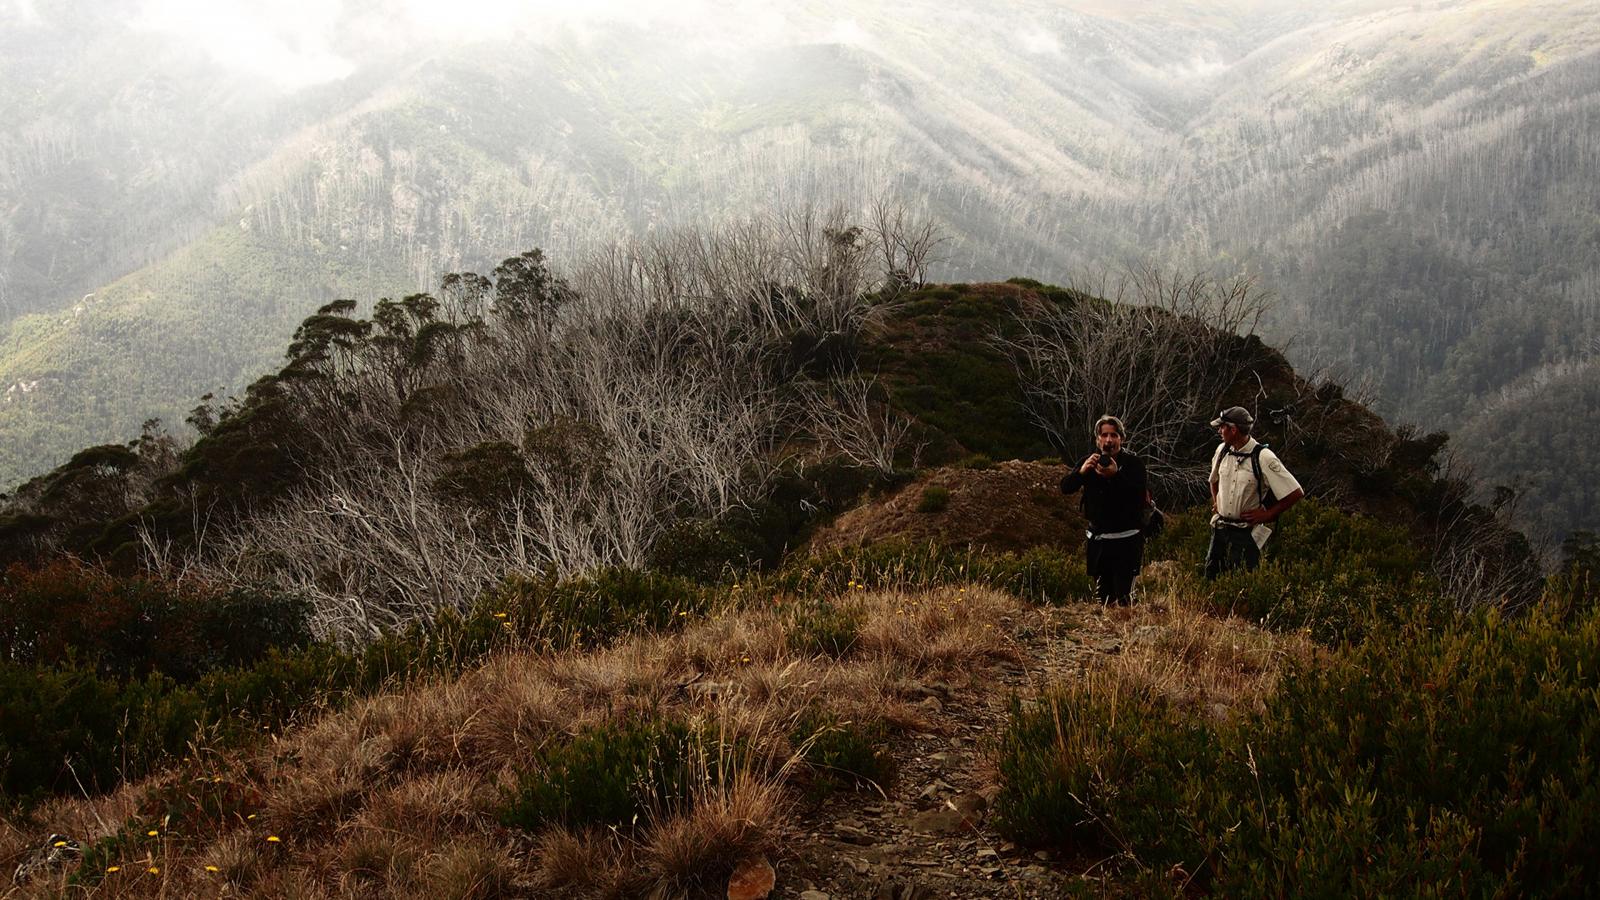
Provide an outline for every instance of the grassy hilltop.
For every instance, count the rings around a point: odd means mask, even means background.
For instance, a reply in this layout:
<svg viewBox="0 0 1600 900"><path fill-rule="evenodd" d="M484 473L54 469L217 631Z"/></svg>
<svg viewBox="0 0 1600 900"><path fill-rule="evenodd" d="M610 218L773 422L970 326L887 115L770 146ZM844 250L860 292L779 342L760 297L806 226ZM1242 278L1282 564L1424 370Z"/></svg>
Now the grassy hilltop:
<svg viewBox="0 0 1600 900"><path fill-rule="evenodd" d="M1033 283L903 286L855 267L867 236L829 228L822 268L796 267L748 292L729 271L676 266L624 283L594 270L564 283L534 253L359 316L332 304L298 329L286 366L233 403L203 411L192 447L153 431L128 445L93 447L21 489L0 519L0 755L6 759L0 860L21 868L15 890L25 896L159 896L233 891L255 896L768 896L920 896L1386 893L1422 886L1443 893L1581 896L1594 877L1597 631L1590 545L1573 543L1563 572L1543 580L1522 540L1438 471L1444 437L1397 433L1331 382L1307 382L1261 340L1213 327L1250 311L1248 286L1165 282L1138 307ZM1141 603L1127 611L1094 606L1075 540L1079 513L1055 485L1083 444L1102 392L1145 423L1133 447L1153 459L1172 526L1150 546ZM1235 401L1251 406L1312 497L1286 517L1262 571L1207 584L1195 576L1207 541L1194 472L1210 455L1206 416ZM646 285L649 302L614 303L627 285Z"/></svg>

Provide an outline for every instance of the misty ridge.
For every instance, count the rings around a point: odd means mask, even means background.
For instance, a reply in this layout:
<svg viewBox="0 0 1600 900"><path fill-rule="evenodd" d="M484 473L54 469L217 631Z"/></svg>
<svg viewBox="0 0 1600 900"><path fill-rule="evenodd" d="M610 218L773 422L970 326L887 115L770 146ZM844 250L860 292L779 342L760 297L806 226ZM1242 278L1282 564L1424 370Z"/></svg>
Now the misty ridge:
<svg viewBox="0 0 1600 900"><path fill-rule="evenodd" d="M374 299L433 289L445 272L482 271L536 246L558 271L574 271L598 251L651 234L717 227L796 209L865 208L891 195L937 223L943 235L935 279L976 282L1018 276L1075 285L1141 266L1254 277L1274 298L1260 329L1303 369L1335 375L1395 419L1449 432L1484 488L1514 487L1522 523L1554 538L1596 523L1588 462L1593 439L1597 228L1584 186L1595 167L1596 14L1583 3L1218 3L1199 11L1165 4L1015 3L975 11L933 2L894 7L699 3L664 11L618 2L574 12L560 4L304 4L281 15L251 4L203 5L169 1L113 4L10 2L0 12L0 109L14 126L0 140L0 307L9 328L1 358L4 480L16 484L95 442L126 440L154 415L175 426L201 394L228 395L276 365L296 323L332 298ZM1495 452L1510 410L1558 423L1534 459Z"/></svg>

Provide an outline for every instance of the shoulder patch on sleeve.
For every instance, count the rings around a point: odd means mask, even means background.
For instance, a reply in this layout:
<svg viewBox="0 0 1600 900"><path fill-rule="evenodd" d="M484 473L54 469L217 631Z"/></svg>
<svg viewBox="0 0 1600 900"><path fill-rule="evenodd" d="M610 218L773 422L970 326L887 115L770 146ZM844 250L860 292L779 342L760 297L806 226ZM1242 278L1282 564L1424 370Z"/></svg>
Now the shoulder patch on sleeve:
<svg viewBox="0 0 1600 900"><path fill-rule="evenodd" d="M1266 460L1266 464L1270 470L1276 473L1284 473L1285 469L1281 461L1274 457Z"/></svg>

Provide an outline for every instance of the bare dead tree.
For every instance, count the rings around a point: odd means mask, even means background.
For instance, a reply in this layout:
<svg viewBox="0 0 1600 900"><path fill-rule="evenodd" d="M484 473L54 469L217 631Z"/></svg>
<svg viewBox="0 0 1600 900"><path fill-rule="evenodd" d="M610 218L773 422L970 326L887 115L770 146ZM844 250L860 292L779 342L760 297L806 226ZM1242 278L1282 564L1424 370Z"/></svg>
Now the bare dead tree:
<svg viewBox="0 0 1600 900"><path fill-rule="evenodd" d="M1078 299L1069 306L1047 307L1018 315L1019 334L996 342L1014 361L1036 421L1063 447L1081 443L1100 414L1112 413L1122 417L1153 474L1198 490L1205 474L1178 462L1193 455L1185 444L1199 422L1214 414L1217 400L1251 365L1238 351L1238 329L1254 329L1267 303L1247 277L1219 282L1207 276L1167 277L1147 269L1137 271L1108 289L1104 281L1093 290L1112 299L1103 301L1082 288L1074 289Z"/></svg>
<svg viewBox="0 0 1600 900"><path fill-rule="evenodd" d="M854 374L802 388L803 403L809 417L809 428L823 445L858 466L873 468L888 474L895 470L897 458L905 447L911 433L912 421L894 409L875 377ZM912 448L913 460L920 455L921 445Z"/></svg>
<svg viewBox="0 0 1600 900"><path fill-rule="evenodd" d="M895 292L919 288L926 284L929 268L939 260L936 254L947 238L932 218L909 211L903 202L884 194L875 199L868 212L868 233L876 247L884 274L885 288Z"/></svg>
<svg viewBox="0 0 1600 900"><path fill-rule="evenodd" d="M558 278L533 257L497 270L495 279L453 275L439 293L377 304L369 320L355 318L354 304L333 304L298 334L289 376L278 383L305 429L307 471L287 496L219 528L182 563L216 581L271 585L313 598L319 631L352 642L468 604L509 572L537 571L569 576L608 566L648 565L660 537L684 517L718 519L762 496L775 472L780 436L807 429L852 461L889 471L906 448L911 422L893 411L872 379L849 378L809 391L781 381L793 334L855 333L881 280L866 233L837 208L821 213L810 207L714 230L672 232L606 249L579 264L570 279ZM153 543L152 558L172 555Z"/></svg>
<svg viewBox="0 0 1600 900"><path fill-rule="evenodd" d="M1472 485L1478 482L1467 463L1450 453L1441 467L1439 478L1446 488L1436 505L1432 526L1435 536L1429 567L1445 596L1451 598L1461 612L1491 608L1518 609L1536 598L1544 582L1536 565L1539 548L1528 546L1513 525L1521 492L1515 487L1497 488L1487 508L1471 503Z"/></svg>

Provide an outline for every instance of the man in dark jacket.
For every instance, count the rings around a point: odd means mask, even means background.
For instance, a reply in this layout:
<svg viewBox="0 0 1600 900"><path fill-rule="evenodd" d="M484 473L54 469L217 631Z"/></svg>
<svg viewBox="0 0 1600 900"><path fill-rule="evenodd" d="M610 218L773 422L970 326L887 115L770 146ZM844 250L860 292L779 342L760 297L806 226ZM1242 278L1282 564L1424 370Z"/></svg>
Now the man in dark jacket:
<svg viewBox="0 0 1600 900"><path fill-rule="evenodd" d="M1123 446L1125 431L1123 423L1116 416L1104 415L1095 423L1094 430L1097 452L1091 454L1061 482L1061 490L1069 496L1083 489L1082 507L1089 524L1086 545L1086 570L1095 580L1097 597L1103 603L1127 604L1131 602L1132 587L1141 565L1144 540L1141 531L1141 515L1147 501L1147 482L1144 464Z"/></svg>

